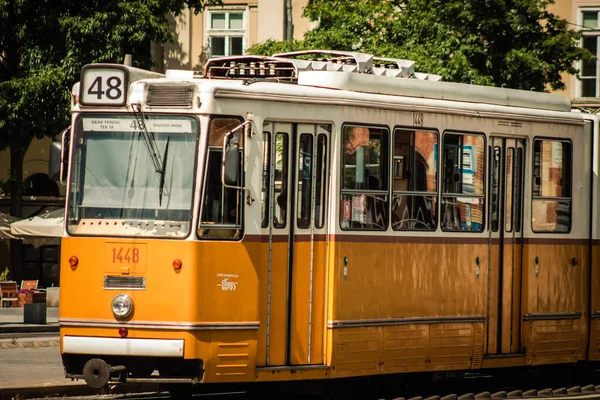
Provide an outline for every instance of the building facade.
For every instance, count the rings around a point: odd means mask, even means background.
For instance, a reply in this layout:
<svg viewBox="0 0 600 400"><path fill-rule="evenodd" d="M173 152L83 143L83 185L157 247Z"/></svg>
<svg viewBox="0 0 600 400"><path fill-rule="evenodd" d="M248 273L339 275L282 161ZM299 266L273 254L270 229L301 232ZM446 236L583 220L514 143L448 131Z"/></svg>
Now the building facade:
<svg viewBox="0 0 600 400"><path fill-rule="evenodd" d="M600 0L557 0L549 7L550 11L569 21L571 28L582 31L583 35L581 45L587 49L598 58L600 51L599 41L600 35ZM566 88L562 93L570 98L574 107L582 107L594 112L600 108L600 63L598 59L591 62L580 62L577 66L579 70L579 76L563 76Z"/></svg>
<svg viewBox="0 0 600 400"><path fill-rule="evenodd" d="M221 6L207 7L203 13L195 14L193 10L187 10L171 21L178 38L177 44L155 44L154 51L158 71L163 72L167 69L182 69L200 71L206 60L210 57L240 55L253 44L269 40L284 40L288 38L301 39L306 31L311 28L311 23L301 15L308 0L254 0L247 3L233 0L223 0Z"/></svg>

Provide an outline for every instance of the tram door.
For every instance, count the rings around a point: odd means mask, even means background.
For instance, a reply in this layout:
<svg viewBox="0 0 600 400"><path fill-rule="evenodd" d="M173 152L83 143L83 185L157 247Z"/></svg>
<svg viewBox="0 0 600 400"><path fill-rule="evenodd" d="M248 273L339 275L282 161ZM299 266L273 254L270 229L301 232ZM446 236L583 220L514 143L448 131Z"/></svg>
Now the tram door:
<svg viewBox="0 0 600 400"><path fill-rule="evenodd" d="M489 156L489 185L490 201L488 217L489 223L489 243L490 249L488 299L487 354L512 354L521 352L520 333L520 324L522 283L523 205L525 141L521 139L515 139L503 137L492 137L490 141Z"/></svg>
<svg viewBox="0 0 600 400"><path fill-rule="evenodd" d="M271 192L263 206L270 209L271 220L262 223L269 235L269 267L267 297L266 366L323 364L324 359L326 234L326 218L327 192L329 181L329 153L331 125L321 124L299 124L275 122L266 122L263 128L263 137L270 148L266 151L270 153L267 172L273 184L262 188Z"/></svg>

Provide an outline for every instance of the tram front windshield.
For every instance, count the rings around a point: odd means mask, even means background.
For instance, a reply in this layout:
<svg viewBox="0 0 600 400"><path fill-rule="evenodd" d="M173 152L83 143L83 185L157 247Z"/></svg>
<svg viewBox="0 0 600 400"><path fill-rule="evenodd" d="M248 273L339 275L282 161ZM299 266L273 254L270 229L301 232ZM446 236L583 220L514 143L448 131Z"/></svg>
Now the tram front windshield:
<svg viewBox="0 0 600 400"><path fill-rule="evenodd" d="M195 119L182 116L129 116L85 115L78 119L73 137L73 149L67 219L69 233L75 235L143 237L186 237L190 232L195 160L198 134L198 125Z"/></svg>

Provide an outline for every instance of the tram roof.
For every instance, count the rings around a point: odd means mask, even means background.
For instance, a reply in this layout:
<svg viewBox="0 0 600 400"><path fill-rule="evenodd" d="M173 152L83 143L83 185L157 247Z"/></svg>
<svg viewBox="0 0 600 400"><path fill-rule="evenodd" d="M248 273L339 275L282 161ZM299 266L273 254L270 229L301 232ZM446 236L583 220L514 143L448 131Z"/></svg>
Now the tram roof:
<svg viewBox="0 0 600 400"><path fill-rule="evenodd" d="M367 93L487 104L567 112L571 110L570 100L564 95L441 81L441 76L432 74L414 72L414 61L378 57L363 53L325 50L311 50L276 54L270 57L252 55L212 58L206 64L204 70L204 78L215 79L243 79L249 82L258 81L269 81L293 83L299 85Z"/></svg>

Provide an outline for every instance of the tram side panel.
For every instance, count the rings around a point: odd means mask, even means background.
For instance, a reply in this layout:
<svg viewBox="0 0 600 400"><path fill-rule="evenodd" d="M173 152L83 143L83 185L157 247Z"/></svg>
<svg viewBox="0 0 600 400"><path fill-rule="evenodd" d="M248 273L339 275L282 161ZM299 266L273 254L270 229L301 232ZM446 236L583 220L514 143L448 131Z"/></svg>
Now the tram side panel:
<svg viewBox="0 0 600 400"><path fill-rule="evenodd" d="M336 232L330 245L330 291L333 295L329 310L329 333L332 373L336 377L357 375L480 368L483 353L487 290L487 281L488 243L486 233L451 233L407 231L401 232L405 223L415 223L413 218L395 221L397 231L383 227L377 222L388 217L380 215L370 201L381 201L383 195L374 191L362 194L344 187L342 181L338 210L334 223L342 228ZM380 127L355 127L346 125L346 129L355 129L354 136L342 133L341 137L355 137L368 129L371 137L386 136ZM416 130L407 128L390 132L397 142L408 136L415 138ZM342 159L339 163L352 171L354 159L344 154L336 154ZM338 153L346 151L352 143L341 143L337 148ZM430 136L438 144L434 148L440 145L442 134ZM437 191L433 172L433 195ZM475 204L483 204L478 200L466 199ZM480 158L481 168L482 172L485 158ZM379 161L370 160L371 164L379 165ZM457 145L461 137L454 137ZM407 139L406 144L415 142Z"/></svg>
<svg viewBox="0 0 600 400"><path fill-rule="evenodd" d="M571 127L553 124L544 127L543 136L533 132L527 171L531 184L527 186L525 223L527 235L523 249L523 302L521 339L526 356L526 364L532 365L574 362L585 358L587 343L588 276L590 263L587 237L589 230L589 192L587 179L590 162L588 151L591 144L583 134L581 127Z"/></svg>
<svg viewBox="0 0 600 400"><path fill-rule="evenodd" d="M599 127L600 117L593 115L584 115L586 122L586 135L593 139L591 170L590 173L590 183L592 187L591 202L591 210L592 214L591 223L591 258L590 285L590 330L588 352L588 359L595 361L600 360L600 298L599 294L600 286L600 274L598 270L600 263L600 208L598 204L600 197L600 183L598 177L598 173L600 170L600 147Z"/></svg>

